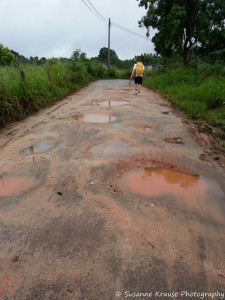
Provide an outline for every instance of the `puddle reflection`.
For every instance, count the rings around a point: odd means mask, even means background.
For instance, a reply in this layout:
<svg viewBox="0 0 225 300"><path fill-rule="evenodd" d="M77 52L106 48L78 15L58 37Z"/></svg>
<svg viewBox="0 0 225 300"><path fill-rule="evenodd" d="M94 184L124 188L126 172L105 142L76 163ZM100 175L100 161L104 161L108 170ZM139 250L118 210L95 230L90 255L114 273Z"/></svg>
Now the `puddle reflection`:
<svg viewBox="0 0 225 300"><path fill-rule="evenodd" d="M170 115L174 115L174 113L170 111L166 111L166 112L161 113L163 114Z"/></svg>
<svg viewBox="0 0 225 300"><path fill-rule="evenodd" d="M47 151L53 147L53 144L41 143L36 143L32 145L28 148L23 150L23 153L26 154L38 154L43 153Z"/></svg>
<svg viewBox="0 0 225 300"><path fill-rule="evenodd" d="M179 138L168 138L164 139L165 142L175 144L184 144L182 141L182 139L178 137Z"/></svg>
<svg viewBox="0 0 225 300"><path fill-rule="evenodd" d="M125 173L122 177L119 183L121 190L127 193L131 193L138 194L145 197L155 197L162 205L166 203L175 207L184 211L189 212L196 213L205 219L211 218L209 219L225 222L223 213L225 212L224 195L217 183L209 180L209 179L199 176L182 173L174 170L162 168L144 168Z"/></svg>
<svg viewBox="0 0 225 300"><path fill-rule="evenodd" d="M124 101L118 101L108 100L104 100L106 101L102 101L97 104L101 107L113 107L120 106L124 106L128 104L128 102Z"/></svg>
<svg viewBox="0 0 225 300"><path fill-rule="evenodd" d="M109 114L78 114L73 116L73 118L76 120L81 120L88 123L110 123L116 120L116 117L113 116Z"/></svg>

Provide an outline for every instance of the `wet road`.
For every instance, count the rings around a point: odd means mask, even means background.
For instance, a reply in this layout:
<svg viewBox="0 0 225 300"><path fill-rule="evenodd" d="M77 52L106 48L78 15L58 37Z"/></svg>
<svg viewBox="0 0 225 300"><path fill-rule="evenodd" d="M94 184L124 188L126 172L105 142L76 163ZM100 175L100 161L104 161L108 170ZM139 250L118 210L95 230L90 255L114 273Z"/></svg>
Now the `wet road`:
<svg viewBox="0 0 225 300"><path fill-rule="evenodd" d="M218 293L225 292L225 173L210 157L202 161L203 150L191 136L182 118L173 111L167 102L150 90L143 88L140 96L135 95L133 87L128 85L128 81L116 80L104 80L95 82L53 106L21 122L13 124L0 132L0 299L131 299L135 298L170 299L200 299L200 292L217 292L215 299L222 299Z"/></svg>

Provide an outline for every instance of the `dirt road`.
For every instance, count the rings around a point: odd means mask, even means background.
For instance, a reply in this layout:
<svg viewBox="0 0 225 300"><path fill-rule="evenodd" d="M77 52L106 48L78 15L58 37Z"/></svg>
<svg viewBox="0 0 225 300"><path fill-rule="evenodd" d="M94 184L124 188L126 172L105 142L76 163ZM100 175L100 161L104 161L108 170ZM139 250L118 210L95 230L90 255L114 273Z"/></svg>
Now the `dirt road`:
<svg viewBox="0 0 225 300"><path fill-rule="evenodd" d="M0 299L123 299L144 298L161 299L200 299L199 294L190 293L211 292L224 293L225 283L225 171L206 155L185 126L186 121L172 111L168 103L153 92L144 88L140 96L135 95L133 88L127 81L117 80L95 81L84 89L51 107L21 122L16 123L1 131L0 140ZM222 299L218 293L216 299Z"/></svg>

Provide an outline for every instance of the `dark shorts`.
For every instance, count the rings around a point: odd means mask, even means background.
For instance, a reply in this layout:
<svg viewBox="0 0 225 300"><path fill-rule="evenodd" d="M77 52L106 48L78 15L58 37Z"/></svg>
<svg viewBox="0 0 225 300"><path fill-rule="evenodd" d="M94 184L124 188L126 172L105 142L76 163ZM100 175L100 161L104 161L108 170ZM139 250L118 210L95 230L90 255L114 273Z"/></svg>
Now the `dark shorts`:
<svg viewBox="0 0 225 300"><path fill-rule="evenodd" d="M141 76L135 76L135 84L137 84L141 85L143 81L143 77Z"/></svg>

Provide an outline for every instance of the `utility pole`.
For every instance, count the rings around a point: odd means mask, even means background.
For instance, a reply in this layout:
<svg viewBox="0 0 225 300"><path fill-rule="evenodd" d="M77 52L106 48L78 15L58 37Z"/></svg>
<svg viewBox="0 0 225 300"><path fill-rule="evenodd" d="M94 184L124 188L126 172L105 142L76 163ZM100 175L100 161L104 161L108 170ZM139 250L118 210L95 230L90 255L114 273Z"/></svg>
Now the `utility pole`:
<svg viewBox="0 0 225 300"><path fill-rule="evenodd" d="M111 22L109 17L108 30L108 71L110 67L110 30Z"/></svg>

